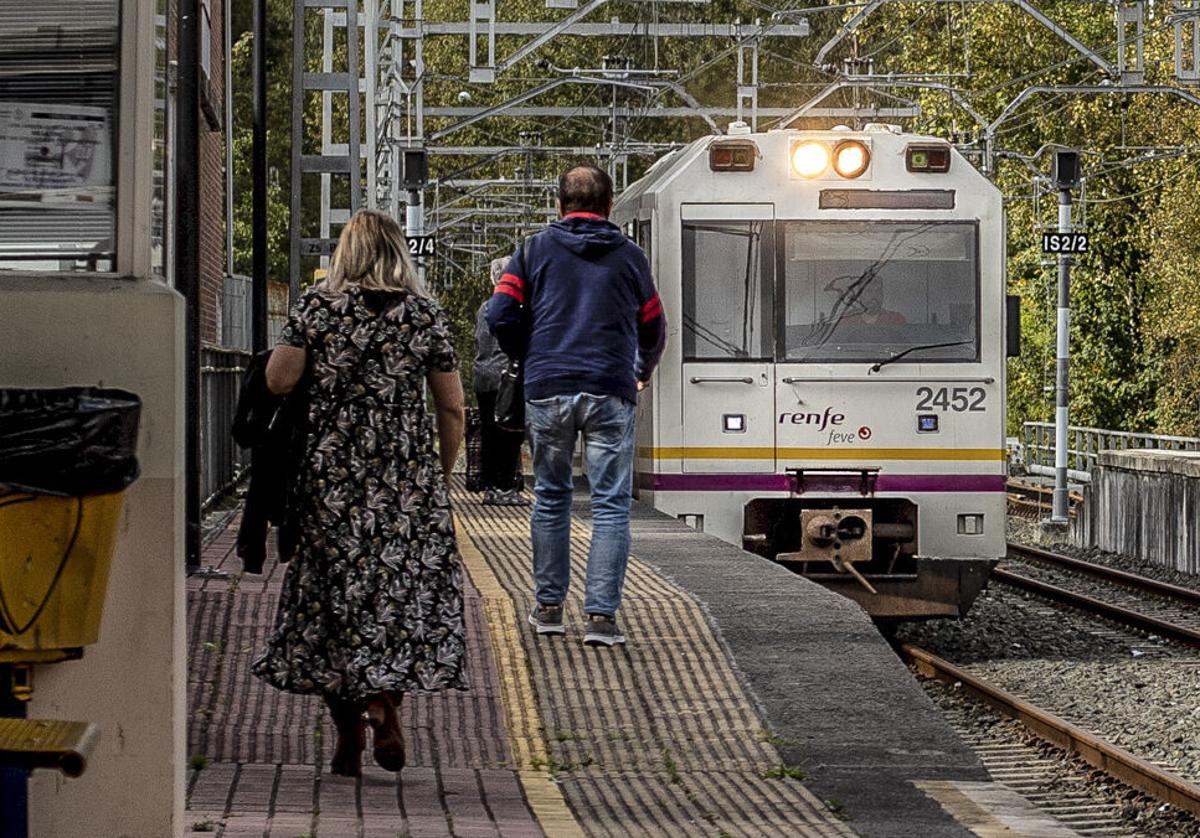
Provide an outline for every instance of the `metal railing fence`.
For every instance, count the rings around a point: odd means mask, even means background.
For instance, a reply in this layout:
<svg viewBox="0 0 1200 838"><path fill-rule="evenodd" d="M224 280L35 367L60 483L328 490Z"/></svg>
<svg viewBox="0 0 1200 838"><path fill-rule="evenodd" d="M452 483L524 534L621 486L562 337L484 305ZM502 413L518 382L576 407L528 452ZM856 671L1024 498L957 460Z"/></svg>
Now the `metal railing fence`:
<svg viewBox="0 0 1200 838"><path fill-rule="evenodd" d="M1189 451L1200 451L1200 438L1120 431L1078 426L1069 426L1067 442L1068 477L1081 482L1090 482L1090 474L1097 462L1100 451L1135 449L1155 449ZM1025 422L1022 429L1023 459L1028 473L1053 476L1055 464L1055 428L1052 422Z"/></svg>
<svg viewBox="0 0 1200 838"><path fill-rule="evenodd" d="M242 377L252 353L242 350L209 346L202 348L200 373L201 385L201 487L202 509L207 509L224 493L234 486L249 466L249 453L235 444L230 433Z"/></svg>

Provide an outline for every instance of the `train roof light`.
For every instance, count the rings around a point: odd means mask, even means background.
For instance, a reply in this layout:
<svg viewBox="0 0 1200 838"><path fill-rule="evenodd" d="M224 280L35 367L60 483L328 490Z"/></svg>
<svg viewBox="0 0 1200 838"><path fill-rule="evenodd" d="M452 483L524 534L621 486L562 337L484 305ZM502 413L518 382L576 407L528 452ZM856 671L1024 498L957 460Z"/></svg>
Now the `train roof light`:
<svg viewBox="0 0 1200 838"><path fill-rule="evenodd" d="M870 154L865 144L855 140L847 140L838 144L834 151L833 164L835 171L844 178L850 179L859 177L866 171L870 163Z"/></svg>
<svg viewBox="0 0 1200 838"><path fill-rule="evenodd" d="M796 174L805 178L814 178L826 171L830 162L830 150L824 143L813 141L806 141L794 145L791 150L791 166Z"/></svg>
<svg viewBox="0 0 1200 838"><path fill-rule="evenodd" d="M756 144L750 140L720 140L712 143L709 147L709 165L711 171L735 171L748 172L754 170L758 149Z"/></svg>
<svg viewBox="0 0 1200 838"><path fill-rule="evenodd" d="M909 172L921 172L944 173L949 172L951 157L949 145L909 145L906 149L906 167Z"/></svg>

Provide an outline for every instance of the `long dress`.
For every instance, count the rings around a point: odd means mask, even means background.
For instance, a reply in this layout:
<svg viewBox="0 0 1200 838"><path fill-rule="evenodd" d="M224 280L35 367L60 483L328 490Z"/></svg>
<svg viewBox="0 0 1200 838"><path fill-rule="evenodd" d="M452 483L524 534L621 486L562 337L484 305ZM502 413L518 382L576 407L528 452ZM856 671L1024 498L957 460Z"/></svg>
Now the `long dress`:
<svg viewBox="0 0 1200 838"><path fill-rule="evenodd" d="M355 701L383 691L425 692L467 687L461 561L457 551L447 482L434 447L434 426L425 405L423 382L429 372L458 369L446 315L434 301L408 292L376 292L353 286L341 295L309 290L294 306L279 343L307 349L310 436L299 486L301 509L300 544L286 571L274 629L264 654L253 663L253 673L280 689L298 693L321 693Z"/></svg>

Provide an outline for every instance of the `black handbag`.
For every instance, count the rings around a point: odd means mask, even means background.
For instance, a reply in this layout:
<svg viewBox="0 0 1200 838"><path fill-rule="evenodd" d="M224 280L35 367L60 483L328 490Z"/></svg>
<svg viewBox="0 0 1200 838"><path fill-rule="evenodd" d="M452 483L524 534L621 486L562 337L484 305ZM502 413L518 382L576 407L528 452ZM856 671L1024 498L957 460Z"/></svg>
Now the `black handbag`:
<svg viewBox="0 0 1200 838"><path fill-rule="evenodd" d="M523 433L525 429L525 406L523 380L523 366L520 360L512 359L502 373L496 399L494 412L496 425L499 429L510 432Z"/></svg>
<svg viewBox="0 0 1200 838"><path fill-rule="evenodd" d="M494 410L495 425L501 430L517 433L525 433L525 404L523 380L523 365L521 359L510 359L508 365L501 374ZM521 240L519 247L520 254L524 263L525 241ZM522 304L522 313L526 317L525 308Z"/></svg>

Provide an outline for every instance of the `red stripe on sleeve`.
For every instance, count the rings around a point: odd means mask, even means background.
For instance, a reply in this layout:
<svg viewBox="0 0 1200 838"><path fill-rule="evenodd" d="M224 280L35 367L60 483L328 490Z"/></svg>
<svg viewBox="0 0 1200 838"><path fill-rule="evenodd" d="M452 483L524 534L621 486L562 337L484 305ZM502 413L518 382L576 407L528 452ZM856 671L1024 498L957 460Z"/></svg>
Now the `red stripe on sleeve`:
<svg viewBox="0 0 1200 838"><path fill-rule="evenodd" d="M508 282L518 289L523 291L525 285L523 279L511 273L504 273L500 278L499 282Z"/></svg>
<svg viewBox="0 0 1200 838"><path fill-rule="evenodd" d="M515 298L519 303L524 304L524 296L520 289L506 283L500 283L495 288L495 294L506 294Z"/></svg>
<svg viewBox="0 0 1200 838"><path fill-rule="evenodd" d="M663 311L661 301L657 294L642 307L639 313L639 321L644 323L660 315Z"/></svg>

